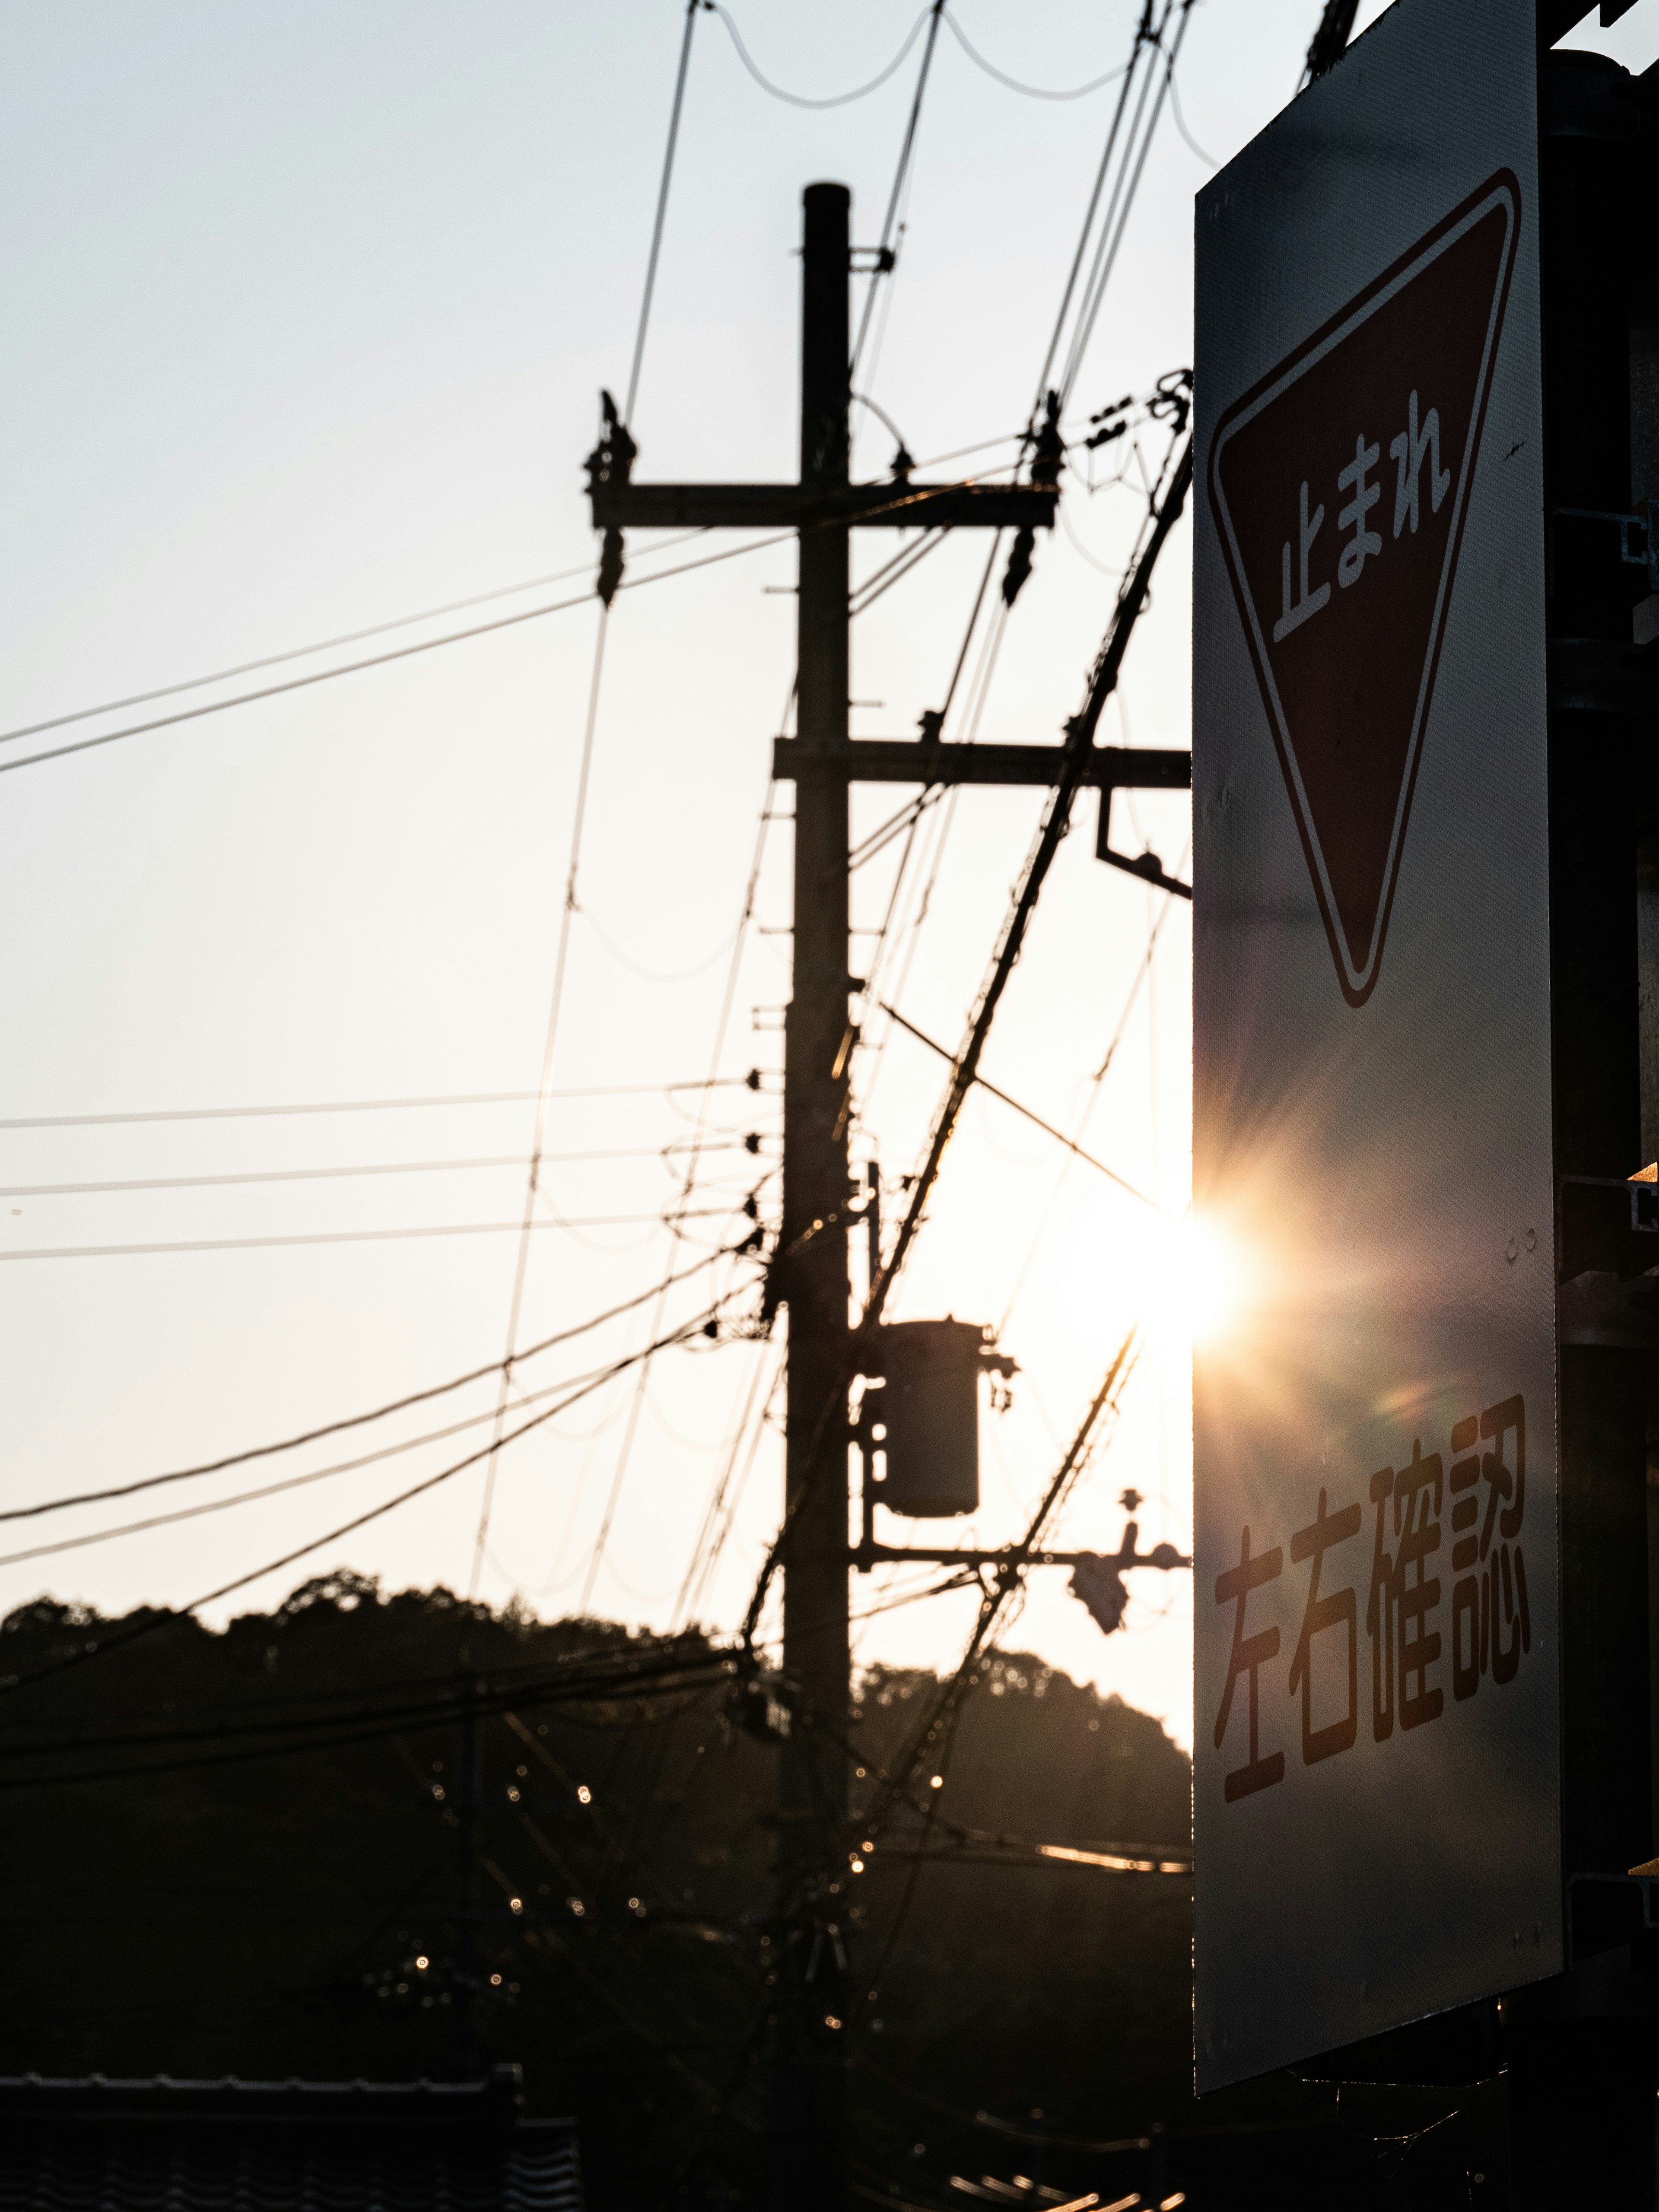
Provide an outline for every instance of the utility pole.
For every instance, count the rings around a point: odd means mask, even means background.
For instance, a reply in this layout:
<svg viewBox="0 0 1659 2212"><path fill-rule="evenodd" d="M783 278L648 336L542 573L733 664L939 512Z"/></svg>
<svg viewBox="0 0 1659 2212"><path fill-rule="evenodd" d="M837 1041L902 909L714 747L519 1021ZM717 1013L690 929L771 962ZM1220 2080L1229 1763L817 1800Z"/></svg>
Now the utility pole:
<svg viewBox="0 0 1659 2212"><path fill-rule="evenodd" d="M818 183L804 192L800 472L796 484L635 483L636 445L607 395L605 435L587 464L593 526L606 533L599 587L607 602L622 576L626 528L796 528L799 532L798 737L775 743L775 774L795 785L793 994L785 1026L783 1212L773 1266L771 1298L788 1307L783 1643L793 1722L781 1747L770 2112L774 2203L784 2212L842 2212L847 2202L848 1959L846 1887L849 1855L846 1733L851 1707L848 1574L860 1555L851 1545L848 1400L852 1355L847 1241L854 1216L848 1166L849 1102L848 793L853 781L1050 787L1061 773L1059 747L941 744L937 715L924 716L921 739L852 741L849 733L849 551L853 527L1051 527L1058 498L1052 483L914 483L902 451L887 483L849 482L851 197L844 185ZM1187 752L1091 747L1079 780L1109 797L1114 787L1188 788ZM865 1532L865 1561L886 1555Z"/></svg>
<svg viewBox="0 0 1659 2212"><path fill-rule="evenodd" d="M779 2196L812 2208L844 2203L848 2102L843 2049L850 1996L841 1887L846 1867L847 1760L840 1744L810 1723L823 1714L843 1741L849 1699L847 1407L849 1288L847 1260L848 1036L848 776L834 757L818 760L795 783L793 994L786 1020L781 1251L793 1254L781 1289L788 1301L783 1626L785 1673L799 1692L800 1721L781 1748L777 1861L781 1950L775 2091ZM850 192L842 185L814 184L804 194L800 483L823 497L848 483ZM846 755L848 741L850 531L842 524L801 534L798 572L798 727L800 742L822 756Z"/></svg>

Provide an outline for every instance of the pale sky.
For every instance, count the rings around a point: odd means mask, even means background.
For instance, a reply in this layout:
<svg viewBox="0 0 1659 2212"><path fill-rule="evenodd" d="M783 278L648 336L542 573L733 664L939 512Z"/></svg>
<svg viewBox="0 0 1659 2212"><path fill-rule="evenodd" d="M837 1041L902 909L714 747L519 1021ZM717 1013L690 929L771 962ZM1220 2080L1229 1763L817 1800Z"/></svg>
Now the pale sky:
<svg viewBox="0 0 1659 2212"><path fill-rule="evenodd" d="M568 568L592 558L580 462L596 435L598 387L626 386L684 13L676 0L589 10L560 1L36 4L0 11L4 284L6 731ZM0 1119L533 1091L547 1023L598 612L592 606L0 778ZM1 1507L105 1486L276 1440L501 1358L517 1245L513 1233L100 1257L9 1257L70 1248L517 1222L534 1109L499 1106L0 1131ZM781 1066L788 825L769 824L752 927L732 953L793 655L788 544L621 596L610 629L553 1086L663 1085L706 1075L729 987L722 1074ZM1142 1540L1189 1540L1186 1299L1139 1206L1055 1146L982 1094L971 1103L893 1315L996 1321L1021 1368L1010 1413L986 1419L983 1508L975 1524L917 1524L911 1540L1007 1540L1041 1490L1118 1334L1138 1312L1151 1333L1115 1437L1068 1511L1060 1541L1114 1549L1126 1484L1146 1492ZM744 70L720 16L700 14L635 431L641 477L788 476L794 471L799 191L817 178L850 183L859 242L878 234L921 48L866 100L813 112L774 100ZM944 38L922 118L902 252L864 386L923 462L1023 423L1099 155L1114 88L1062 103L1008 91ZM661 1356L641 1399L626 1376L502 1455L482 1593L554 1613L580 1601L612 1487L618 1504L591 1606L635 1623L672 1620L732 1437L769 1347L747 1343ZM988 1054L991 1078L1067 1127L1122 1020L1085 1141L1178 1215L1188 1185L1188 913L1175 909L1125 1020L1161 898L1094 862L1092 799L1058 864ZM675 1260L659 1215L701 1094L652 1088L552 1104L546 1187L566 1219L533 1237L522 1337L542 1337L648 1288ZM0 1607L44 1591L104 1607L191 1601L477 1449L483 1426L275 1498L0 1569ZM927 817L884 972L913 1020L955 1045L1038 814L1038 793L983 791ZM978 730L988 739L1054 743L1100 641L1136 497L1076 483L1010 624ZM1189 360L1192 196L1210 172L1165 114L1074 398L1086 415ZM1224 161L1292 94L1316 0L1202 0L1177 78L1191 137ZM948 680L983 550L954 540L855 626L856 732L908 736ZM1014 1638L1189 1732L1188 1579L1139 1577L1124 1633L1105 1640L1054 1571L1037 1574ZM911 27L911 2L738 0L732 15L758 66L787 89L822 99L874 76ZM397 1585L469 1582L482 1484L474 1469L210 1611L273 1603L304 1576L346 1564ZM1030 85L1077 86L1125 58L1136 5L953 0L953 17L987 60ZM376 1430L131 1501L0 1526L8 1553L238 1492L485 1412L487 1385ZM1188 546L1174 540L1103 734L1113 743L1188 744ZM858 1069L858 1158L914 1167L943 1067L874 1016ZM775 1152L775 1087L714 1090L691 1232L714 1243ZM733 1524L695 1610L712 1627L738 1619L780 1507L778 1438L738 1451ZM875 1616L858 1632L860 1658L948 1664L972 1618L959 1594ZM580 579L58 734L68 739L580 592ZM192 1189L27 1194L40 1186L484 1159L508 1164ZM647 1340L651 1305L525 1368L526 1392L580 1376ZM1119 801L1118 841L1185 864L1186 800ZM1653 0L1597 43L1638 66L1659 52ZM880 921L898 846L856 877L856 921ZM863 416L860 471L884 473L891 440ZM861 793L865 829L906 794ZM700 1310L706 1276L669 1306L671 1322ZM894 549L867 532L860 574Z"/></svg>

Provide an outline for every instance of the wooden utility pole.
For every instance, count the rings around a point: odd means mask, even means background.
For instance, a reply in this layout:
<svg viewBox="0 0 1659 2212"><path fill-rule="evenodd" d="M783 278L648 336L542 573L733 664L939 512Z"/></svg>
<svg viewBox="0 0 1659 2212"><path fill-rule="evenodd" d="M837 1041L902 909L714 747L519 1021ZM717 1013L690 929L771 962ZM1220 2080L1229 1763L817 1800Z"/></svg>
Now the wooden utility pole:
<svg viewBox="0 0 1659 2212"><path fill-rule="evenodd" d="M785 1027L783 1212L773 1264L772 1299L789 1307L782 1640L793 1724L780 1749L776 1908L771 1933L773 2202L790 2212L842 2212L847 2200L849 1842L845 1738L850 1708L848 1392L852 1352L847 1244L849 1221L848 793L854 781L1045 786L1057 781L1061 755L1054 747L940 744L936 717L923 739L851 741L848 730L849 536L853 527L1051 527L1058 496L1051 483L912 483L904 454L887 483L849 483L849 191L842 185L814 184L805 191L799 481L793 484L648 484L631 481L635 444L607 399L607 433L588 464L593 525L608 534L600 588L608 599L622 574L627 528L798 528L798 737L776 742L774 772L795 784L793 994ZM1093 787L1187 787L1191 774L1187 753L1091 747L1079 781Z"/></svg>
<svg viewBox="0 0 1659 2212"><path fill-rule="evenodd" d="M802 533L799 558L797 722L800 742L822 757L795 783L793 994L786 1024L783 1194L780 1250L792 1254L781 1288L789 1302L783 1615L784 1670L799 1693L798 1720L781 1751L778 1841L779 1999L774 2109L780 2195L806 2209L844 2203L847 2124L846 2023L849 2012L844 1907L848 1776L842 1747L811 1722L821 1714L843 1740L849 1702L848 1409L849 1289L847 1257L848 1033L848 777L842 760L848 744L850 531L842 524ZM844 185L817 183L805 192L799 469L802 488L830 500L848 484L850 194Z"/></svg>

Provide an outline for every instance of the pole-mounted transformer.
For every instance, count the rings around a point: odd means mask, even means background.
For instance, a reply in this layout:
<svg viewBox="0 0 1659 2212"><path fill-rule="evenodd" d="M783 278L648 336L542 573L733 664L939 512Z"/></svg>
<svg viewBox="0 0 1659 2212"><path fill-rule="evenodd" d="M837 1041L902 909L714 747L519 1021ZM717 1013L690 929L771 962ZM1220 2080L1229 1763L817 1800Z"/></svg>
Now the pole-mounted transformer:
<svg viewBox="0 0 1659 2212"><path fill-rule="evenodd" d="M864 1453L866 1498L905 1517L919 1519L960 1516L976 1512L979 1504L979 1384L982 1375L1008 1378L1018 1370L1015 1360L989 1347L988 1328L947 1318L888 1324L877 1332L875 1356L866 1367L866 1388L854 1432ZM884 1472L872 1480L870 1462L875 1452L883 1455Z"/></svg>

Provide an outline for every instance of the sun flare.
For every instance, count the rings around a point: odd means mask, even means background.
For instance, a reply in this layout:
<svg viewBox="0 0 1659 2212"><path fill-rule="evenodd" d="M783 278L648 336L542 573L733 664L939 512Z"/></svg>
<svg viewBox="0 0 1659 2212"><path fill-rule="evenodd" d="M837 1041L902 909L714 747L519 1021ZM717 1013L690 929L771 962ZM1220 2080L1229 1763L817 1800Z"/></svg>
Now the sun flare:
<svg viewBox="0 0 1659 2212"><path fill-rule="evenodd" d="M1137 1320L1149 1336L1174 1349L1208 1340L1225 1331L1238 1307L1240 1268L1229 1241L1210 1223L1169 1214L1128 1214L1127 1210L1091 1196L1075 1206L1054 1241L1044 1272L1048 1304L1069 1334L1096 1353Z"/></svg>

